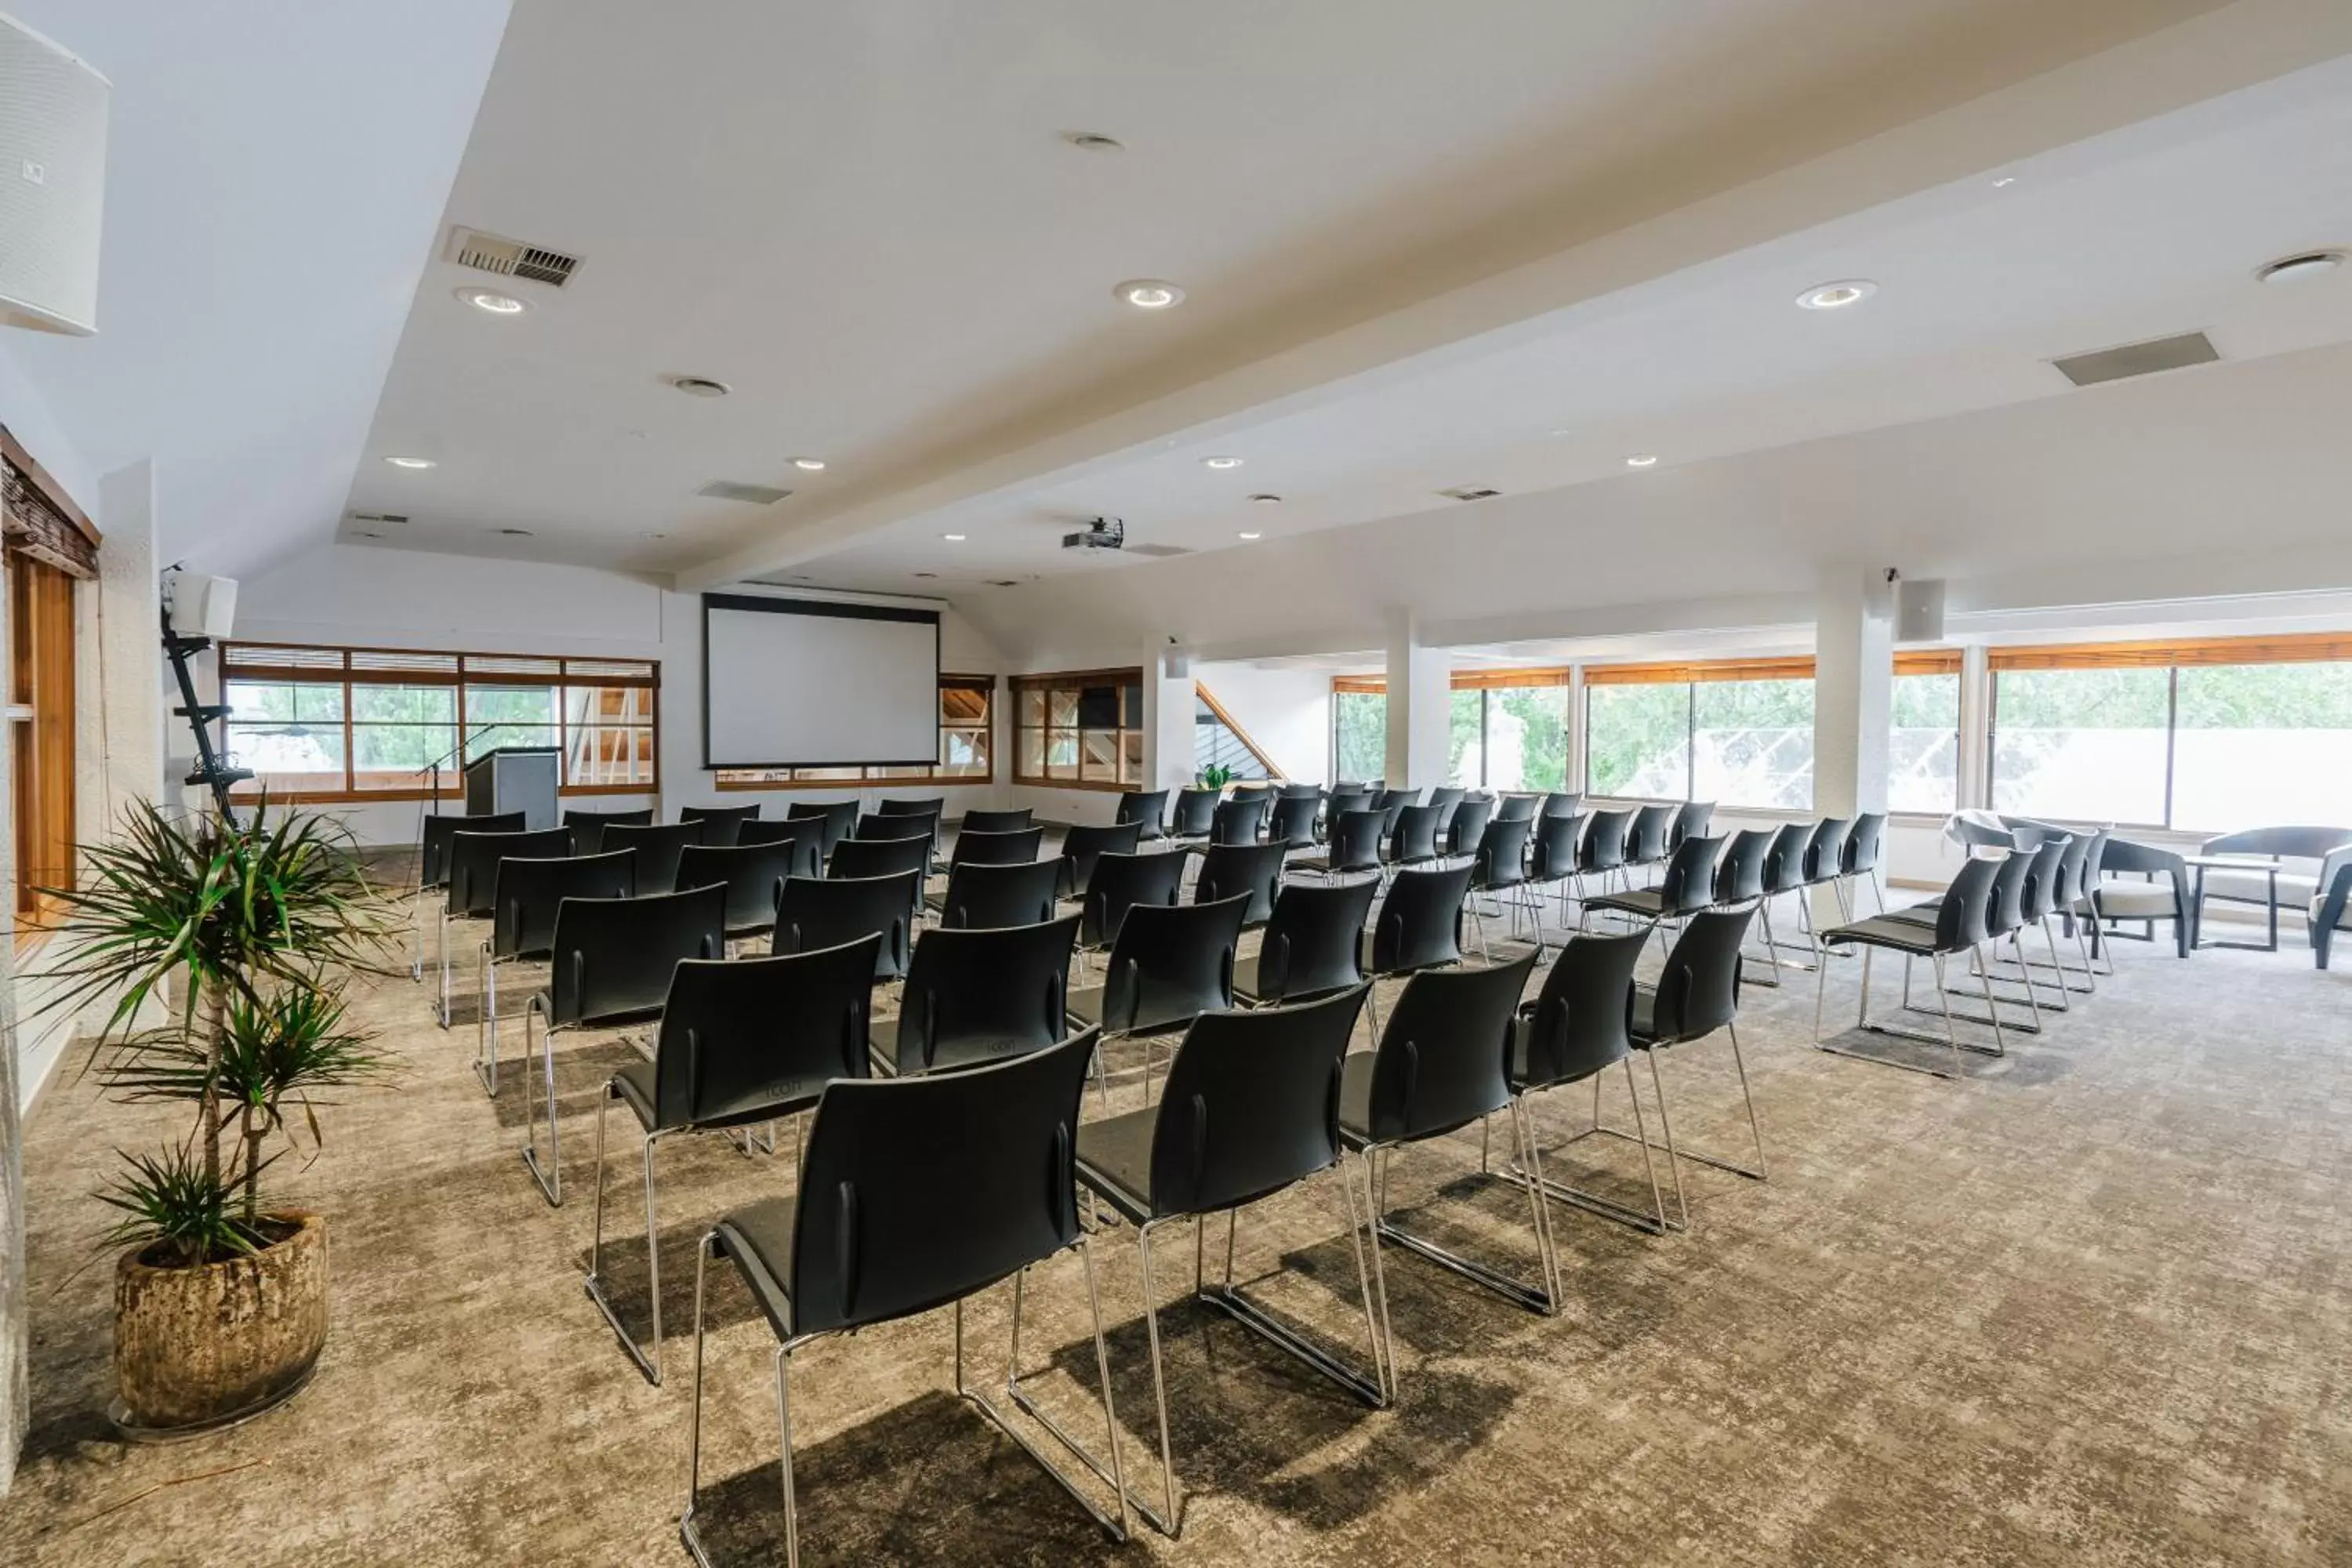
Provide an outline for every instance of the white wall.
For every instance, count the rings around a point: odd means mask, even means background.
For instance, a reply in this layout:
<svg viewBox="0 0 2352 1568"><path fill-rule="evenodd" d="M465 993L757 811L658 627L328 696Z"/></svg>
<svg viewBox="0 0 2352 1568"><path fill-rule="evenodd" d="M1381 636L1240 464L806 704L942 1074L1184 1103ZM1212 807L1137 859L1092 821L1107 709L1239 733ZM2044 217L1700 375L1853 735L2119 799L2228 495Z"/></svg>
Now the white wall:
<svg viewBox="0 0 2352 1568"><path fill-rule="evenodd" d="M1284 774L1295 783L1328 784L1331 710L1330 676L1328 670L1230 661L1195 665L1195 677Z"/></svg>

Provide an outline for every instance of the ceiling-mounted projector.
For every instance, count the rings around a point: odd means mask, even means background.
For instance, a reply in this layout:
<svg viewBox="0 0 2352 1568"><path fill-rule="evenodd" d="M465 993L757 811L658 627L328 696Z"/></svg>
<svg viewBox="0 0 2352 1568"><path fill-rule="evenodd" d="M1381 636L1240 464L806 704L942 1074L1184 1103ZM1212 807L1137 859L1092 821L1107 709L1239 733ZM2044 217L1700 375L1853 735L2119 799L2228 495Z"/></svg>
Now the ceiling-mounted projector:
<svg viewBox="0 0 2352 1568"><path fill-rule="evenodd" d="M1084 529L1063 536L1060 546L1066 550L1120 550L1124 542L1124 521L1115 518L1097 517Z"/></svg>

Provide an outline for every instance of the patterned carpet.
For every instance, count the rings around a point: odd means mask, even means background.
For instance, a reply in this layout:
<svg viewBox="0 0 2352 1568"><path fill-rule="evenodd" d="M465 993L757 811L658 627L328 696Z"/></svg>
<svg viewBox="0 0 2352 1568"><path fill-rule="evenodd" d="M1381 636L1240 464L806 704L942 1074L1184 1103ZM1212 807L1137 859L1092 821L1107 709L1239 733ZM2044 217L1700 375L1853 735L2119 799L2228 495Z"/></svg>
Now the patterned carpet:
<svg viewBox="0 0 2352 1568"><path fill-rule="evenodd" d="M820 1344L795 1357L793 1386L803 1560L811 1563L1563 1564L2340 1564L2352 1560L2352 973L2317 974L2294 940L2280 955L2120 946L2120 973L2044 1033L1954 1084L1812 1051L1813 977L1746 994L1741 1031L1771 1166L1764 1184L1689 1164L1690 1233L1658 1238L1555 1208L1568 1302L1548 1321L1391 1250L1387 1279L1405 1381L1397 1408L1370 1412L1224 1321L1181 1301L1184 1268L1160 1274L1174 1454L1192 1497L1183 1536L1115 1546L951 1391L947 1313ZM370 985L360 1006L402 1064L398 1084L323 1112L330 1147L280 1189L331 1218L335 1331L313 1385L291 1405L229 1435L173 1446L123 1446L105 1426L110 1258L92 1251L110 1149L143 1143L172 1119L100 1103L90 1084L61 1071L28 1124L34 1425L26 1462L0 1514L0 1561L14 1564L679 1563L695 1238L721 1210L790 1187L788 1154L746 1157L716 1137L671 1142L659 1156L669 1385L638 1377L583 1293L596 1087L631 1048L615 1035L573 1036L559 1050L566 1205L547 1208L520 1165L520 1075L490 1104L467 1070L473 1030L439 1031L405 979ZM782 1562L771 1336L730 1274L716 1289L704 1431L709 1542L721 1563ZM1363 1323L1336 1189L1290 1192L1244 1217L1240 1267L1277 1310L1360 1360ZM1389 1199L1435 1235L1517 1273L1534 1269L1524 1195L1477 1181L1475 1132L1401 1157ZM1032 1281L1024 1352L1043 1400L1099 1441L1083 1273L1065 1258ZM1156 1442L1132 1233L1115 1229L1096 1243L1127 1464L1148 1479ZM1719 1040L1674 1050L1664 1063L1678 1137L1736 1155L1747 1135L1728 1051ZM640 1322L646 1300L635 1143L620 1121L607 1234L614 1290ZM1592 1139L1556 1156L1554 1174L1644 1200L1639 1150ZM976 1363L1002 1369L1009 1314L1001 1293L968 1320ZM1580 1092L1541 1105L1547 1145L1558 1145L1591 1111ZM1828 1005L1851 1018L1857 963L1832 964Z"/></svg>

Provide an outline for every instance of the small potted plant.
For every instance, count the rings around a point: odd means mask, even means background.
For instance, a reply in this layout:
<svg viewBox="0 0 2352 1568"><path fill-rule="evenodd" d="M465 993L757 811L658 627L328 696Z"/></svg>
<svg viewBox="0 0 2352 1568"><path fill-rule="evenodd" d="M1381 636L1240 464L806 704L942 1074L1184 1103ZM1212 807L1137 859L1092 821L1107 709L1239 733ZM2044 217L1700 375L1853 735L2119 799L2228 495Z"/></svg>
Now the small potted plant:
<svg viewBox="0 0 2352 1568"><path fill-rule="evenodd" d="M51 892L66 911L56 931L59 956L43 973L61 984L51 1008L112 999L90 1059L100 1082L123 1100L185 1102L194 1110L190 1134L162 1151L123 1153L124 1170L102 1197L124 1215L103 1239L128 1246L116 1269L116 1425L134 1434L198 1430L242 1419L283 1400L306 1382L327 1335L326 1229L321 1216L269 1205L264 1184L273 1137L292 1132L291 1110L317 1141L317 1095L372 1078L380 1067L365 1034L350 1026L335 971L371 964L384 936L379 903L342 829L318 816L289 813L271 823L264 805L244 825L210 813L184 824L144 804L127 812L113 841L84 848L82 886Z"/></svg>
<svg viewBox="0 0 2352 1568"><path fill-rule="evenodd" d="M1213 764L1199 769L1197 775L1198 788L1223 791L1233 778L1232 769L1223 765Z"/></svg>

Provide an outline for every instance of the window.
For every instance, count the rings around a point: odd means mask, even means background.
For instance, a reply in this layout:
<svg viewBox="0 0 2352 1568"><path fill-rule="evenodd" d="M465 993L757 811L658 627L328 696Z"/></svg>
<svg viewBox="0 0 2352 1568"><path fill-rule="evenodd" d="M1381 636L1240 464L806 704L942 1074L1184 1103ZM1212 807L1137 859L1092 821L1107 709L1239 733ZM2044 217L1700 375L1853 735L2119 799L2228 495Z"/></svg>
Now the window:
<svg viewBox="0 0 2352 1568"><path fill-rule="evenodd" d="M2317 636L1995 649L1991 758L1992 800L1996 809L2060 818L2213 832L2266 824L2335 820L2343 816L2343 780L2352 769L2352 637Z"/></svg>
<svg viewBox="0 0 2352 1568"><path fill-rule="evenodd" d="M1961 654L1957 650L1897 651L1890 700L1888 810L1944 816L1958 808Z"/></svg>
<svg viewBox="0 0 2352 1568"><path fill-rule="evenodd" d="M1139 668L1014 677L1013 686L1015 706L1015 749L1013 776L1015 783L1110 790L1140 787L1144 781L1144 738L1142 678Z"/></svg>
<svg viewBox="0 0 2352 1568"><path fill-rule="evenodd" d="M887 767L793 768L717 770L714 777L719 789L762 789L892 784L983 784L992 781L994 675L941 675L939 681L940 731L938 763L928 768Z"/></svg>
<svg viewBox="0 0 2352 1568"><path fill-rule="evenodd" d="M1727 806L1806 811L1812 801L1813 678L1811 658L1718 661L1694 665L1603 666L1587 669L1587 790L1602 796L1709 800Z"/></svg>
<svg viewBox="0 0 2352 1568"><path fill-rule="evenodd" d="M421 798L430 794L432 764L441 760L443 790L456 788L462 763L504 746L554 746L562 758L562 790L567 794L647 793L657 787L656 700L659 665L652 661L236 643L222 647L222 680L230 761L257 773L238 792L306 800Z"/></svg>
<svg viewBox="0 0 2352 1568"><path fill-rule="evenodd" d="M1565 788L1570 670L1562 668L1463 671L1453 677L1451 781L1456 786L1508 791L1556 791Z"/></svg>
<svg viewBox="0 0 2352 1568"><path fill-rule="evenodd" d="M7 655L7 737L14 800L16 931L25 935L47 924L55 910L38 889L72 887L76 874L77 582L96 577L99 535L86 516L7 430L0 426L0 531L5 531L5 572L9 630Z"/></svg>
<svg viewBox="0 0 2352 1568"><path fill-rule="evenodd" d="M1808 812L1812 803L1814 683L1809 668L1802 677L1710 679L1693 683L1692 783L1688 798L1745 807Z"/></svg>
<svg viewBox="0 0 2352 1568"><path fill-rule="evenodd" d="M1386 701L1384 683L1378 678L1339 678L1333 682L1334 780L1365 782L1383 778L1386 769Z"/></svg>

